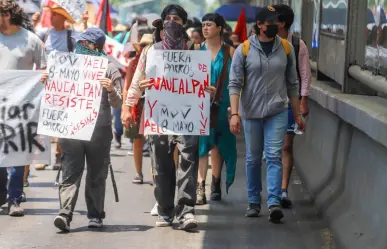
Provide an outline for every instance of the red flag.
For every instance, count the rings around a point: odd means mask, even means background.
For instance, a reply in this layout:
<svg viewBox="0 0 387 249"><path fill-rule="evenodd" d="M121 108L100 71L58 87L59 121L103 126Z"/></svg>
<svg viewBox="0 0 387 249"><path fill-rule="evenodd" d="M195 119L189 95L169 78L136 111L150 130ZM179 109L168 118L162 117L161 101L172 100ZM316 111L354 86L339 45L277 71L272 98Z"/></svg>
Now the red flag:
<svg viewBox="0 0 387 249"><path fill-rule="evenodd" d="M239 39L239 40L242 44L248 38L247 35L247 28L246 23L247 25L246 18L245 8L242 8L242 10L238 19L236 27L234 33L238 35Z"/></svg>
<svg viewBox="0 0 387 249"><path fill-rule="evenodd" d="M41 18L41 26L46 28L50 28L52 27L51 22L51 12L48 10L43 10ZM54 2L50 0L46 0L44 6L52 7L55 3Z"/></svg>
<svg viewBox="0 0 387 249"><path fill-rule="evenodd" d="M105 34L111 33L113 29L112 30L112 25L110 13L110 7L109 0L102 0L100 4L98 12L96 18L96 25L105 32Z"/></svg>

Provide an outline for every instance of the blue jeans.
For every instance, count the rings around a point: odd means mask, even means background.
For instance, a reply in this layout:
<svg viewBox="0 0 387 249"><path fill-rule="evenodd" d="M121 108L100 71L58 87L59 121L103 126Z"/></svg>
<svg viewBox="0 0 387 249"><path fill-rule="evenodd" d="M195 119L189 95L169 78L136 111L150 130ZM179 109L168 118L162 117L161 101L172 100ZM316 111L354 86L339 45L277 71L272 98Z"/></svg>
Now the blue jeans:
<svg viewBox="0 0 387 249"><path fill-rule="evenodd" d="M248 120L242 120L244 128L246 147L246 170L247 182L248 202L254 204L261 204L261 193L262 189L261 174L262 157L263 151L265 151L267 170L266 179L268 198L267 203L268 207L275 205L279 205L281 196L282 172L282 151L284 140L284 136L287 128L288 120L288 112L286 111L264 119Z"/></svg>
<svg viewBox="0 0 387 249"><path fill-rule="evenodd" d="M23 182L24 172L25 166L17 166L19 167L14 167L10 168L10 172L8 186L8 196L9 194L8 201L10 203L15 201L20 204L23 190ZM7 187L7 168L1 166L0 171L0 194L2 195L7 194L3 192L6 191ZM0 199L2 198L1 196Z"/></svg>
<svg viewBox="0 0 387 249"><path fill-rule="evenodd" d="M122 136L123 134L123 126L121 120L121 108L113 108L114 127L114 133L119 136Z"/></svg>

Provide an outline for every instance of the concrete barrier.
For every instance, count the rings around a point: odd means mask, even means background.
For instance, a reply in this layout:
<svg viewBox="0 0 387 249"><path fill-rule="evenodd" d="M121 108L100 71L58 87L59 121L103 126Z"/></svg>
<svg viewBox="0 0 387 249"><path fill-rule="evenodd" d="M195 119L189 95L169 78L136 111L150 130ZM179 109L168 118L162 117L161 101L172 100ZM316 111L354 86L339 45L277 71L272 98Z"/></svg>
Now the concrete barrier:
<svg viewBox="0 0 387 249"><path fill-rule="evenodd" d="M310 99L310 115L307 120L307 130L303 136L297 136L295 143L295 163L297 170L313 196L317 207L330 223L335 239L340 248L351 249L387 249L387 217L386 213L387 195L387 100L377 97L341 94L338 90L332 88L321 82L314 82Z"/></svg>

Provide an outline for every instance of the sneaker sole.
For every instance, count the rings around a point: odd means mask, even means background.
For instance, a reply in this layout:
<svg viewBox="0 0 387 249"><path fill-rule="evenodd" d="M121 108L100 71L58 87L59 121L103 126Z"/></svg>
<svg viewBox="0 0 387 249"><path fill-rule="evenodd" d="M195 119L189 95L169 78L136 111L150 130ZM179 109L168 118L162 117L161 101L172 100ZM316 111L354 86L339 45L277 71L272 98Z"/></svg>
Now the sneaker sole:
<svg viewBox="0 0 387 249"><path fill-rule="evenodd" d="M279 222L284 216L283 212L281 210L277 209L277 210L272 211L269 216L269 220L273 222Z"/></svg>
<svg viewBox="0 0 387 249"><path fill-rule="evenodd" d="M260 212L256 212L258 213L246 214L245 213L245 217L252 218L260 217L259 216Z"/></svg>
<svg viewBox="0 0 387 249"><path fill-rule="evenodd" d="M15 212L7 214L12 217L23 217L24 216L24 212Z"/></svg>
<svg viewBox="0 0 387 249"><path fill-rule="evenodd" d="M64 220L60 219L61 218L56 218L54 221L54 226L60 230L64 232L68 232L70 231L68 227L67 226L67 225Z"/></svg>
<svg viewBox="0 0 387 249"><path fill-rule="evenodd" d="M198 223L196 221L192 220L187 220L189 221L186 221L182 224L180 228L183 230L188 231L196 230L198 227Z"/></svg>
<svg viewBox="0 0 387 249"><path fill-rule="evenodd" d="M156 221L156 226L159 227L168 227L172 226L172 223L162 222L160 222Z"/></svg>

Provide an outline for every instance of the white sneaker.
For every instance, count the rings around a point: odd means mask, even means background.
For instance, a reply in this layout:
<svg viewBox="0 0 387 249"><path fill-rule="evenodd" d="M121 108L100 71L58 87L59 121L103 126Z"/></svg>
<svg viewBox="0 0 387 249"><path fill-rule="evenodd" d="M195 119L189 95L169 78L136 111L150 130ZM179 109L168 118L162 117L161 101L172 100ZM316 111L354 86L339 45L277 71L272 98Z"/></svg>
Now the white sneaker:
<svg viewBox="0 0 387 249"><path fill-rule="evenodd" d="M153 216L158 216L158 203L156 202L150 213L152 217Z"/></svg>
<svg viewBox="0 0 387 249"><path fill-rule="evenodd" d="M89 220L88 227L91 228L101 228L103 226L103 222L102 219L97 218L93 218Z"/></svg>

